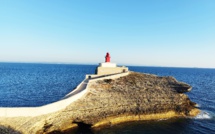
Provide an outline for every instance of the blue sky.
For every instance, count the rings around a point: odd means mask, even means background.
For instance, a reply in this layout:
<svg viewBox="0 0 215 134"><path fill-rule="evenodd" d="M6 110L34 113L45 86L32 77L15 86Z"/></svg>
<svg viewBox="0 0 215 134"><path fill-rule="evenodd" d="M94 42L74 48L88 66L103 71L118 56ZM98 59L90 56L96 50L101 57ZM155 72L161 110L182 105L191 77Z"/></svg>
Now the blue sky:
<svg viewBox="0 0 215 134"><path fill-rule="evenodd" d="M215 68L215 0L0 0L0 62L44 62L67 63L96 64L104 61L105 52L110 52L112 62L127 65L160 66L183 67L198 67Z"/></svg>

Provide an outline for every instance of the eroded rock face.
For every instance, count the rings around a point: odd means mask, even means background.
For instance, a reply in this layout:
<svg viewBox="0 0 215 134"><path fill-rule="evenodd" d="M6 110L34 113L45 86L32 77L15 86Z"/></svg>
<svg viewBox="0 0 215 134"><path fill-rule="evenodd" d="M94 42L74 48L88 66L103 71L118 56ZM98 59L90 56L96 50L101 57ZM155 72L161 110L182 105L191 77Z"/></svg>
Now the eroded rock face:
<svg viewBox="0 0 215 134"><path fill-rule="evenodd" d="M17 124L8 124L15 127L14 128L21 131L25 133L44 133L61 132L65 132L71 128L77 128L80 124L84 124L87 126L93 126L108 125L113 124L119 122L135 120L154 119L162 118L163 117L168 118L176 116L195 116L199 111L195 108L195 104L182 92L186 92L192 88L189 85L178 81L172 77L161 77L153 75L130 72L130 74L126 76L116 79L107 79L90 82L88 86L88 91L85 96L78 100L74 102L67 107L61 111L47 115L30 119L20 117L15 119L17 120L23 119L20 126ZM12 118L8 120L12 123L14 119ZM119 117L119 119L113 120Z"/></svg>

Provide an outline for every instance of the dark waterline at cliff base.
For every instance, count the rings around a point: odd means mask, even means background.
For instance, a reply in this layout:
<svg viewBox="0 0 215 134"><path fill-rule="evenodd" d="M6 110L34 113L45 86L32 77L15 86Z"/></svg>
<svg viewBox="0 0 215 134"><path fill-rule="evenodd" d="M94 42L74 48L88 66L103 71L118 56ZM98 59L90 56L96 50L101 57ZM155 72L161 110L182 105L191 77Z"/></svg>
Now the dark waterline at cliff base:
<svg viewBox="0 0 215 134"><path fill-rule="evenodd" d="M39 106L59 100L74 88L85 78L85 74L94 74L96 65L81 65L47 64L32 64L10 63L0 63L0 107L23 106ZM199 106L203 113L195 119L175 119L155 121L146 121L125 123L118 125L111 126L110 128L105 128L95 131L86 131L89 133L109 133L116 134L121 133L134 134L147 133L145 134L164 133L179 133L183 134L192 133L192 134L199 133L215 133L215 97L215 69L182 68L172 68L150 67L140 67L130 66L129 70L138 72L149 73L164 76L172 76L179 80L187 83L193 87L193 90L187 94L191 100L199 104ZM78 133L83 133L81 129L75 132Z"/></svg>

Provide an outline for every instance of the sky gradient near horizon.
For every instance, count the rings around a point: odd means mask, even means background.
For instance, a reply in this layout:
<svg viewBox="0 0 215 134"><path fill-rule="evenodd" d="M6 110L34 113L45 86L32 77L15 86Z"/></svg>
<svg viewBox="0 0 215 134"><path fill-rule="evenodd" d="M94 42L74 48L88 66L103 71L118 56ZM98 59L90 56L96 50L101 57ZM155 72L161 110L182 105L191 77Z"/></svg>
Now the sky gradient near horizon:
<svg viewBox="0 0 215 134"><path fill-rule="evenodd" d="M215 0L62 0L0 0L0 62L41 62L95 64L103 62L106 52L110 52L112 61L119 64L130 65L155 66L186 67L194 67L215 68Z"/></svg>

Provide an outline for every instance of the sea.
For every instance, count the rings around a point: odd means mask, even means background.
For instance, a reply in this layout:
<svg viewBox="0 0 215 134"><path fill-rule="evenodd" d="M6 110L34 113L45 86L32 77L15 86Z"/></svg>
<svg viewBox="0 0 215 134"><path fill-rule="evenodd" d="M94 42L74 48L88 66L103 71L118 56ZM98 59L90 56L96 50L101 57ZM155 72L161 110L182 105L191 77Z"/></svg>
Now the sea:
<svg viewBox="0 0 215 134"><path fill-rule="evenodd" d="M45 105L62 99L66 94L70 92L84 79L86 74L94 74L97 65L88 65L66 64L47 64L25 63L0 63L0 107L33 107ZM139 121L124 123L101 129L96 131L86 132L86 133L105 134L176 134L215 134L215 69L191 68L182 68L160 67L131 66L128 66L129 70L144 73L148 73L163 76L173 76L178 80L190 84L193 88L190 93L186 93L192 101L197 103L201 113L197 117L191 118L178 118L149 121ZM77 131L77 133L85 133L84 131Z"/></svg>

